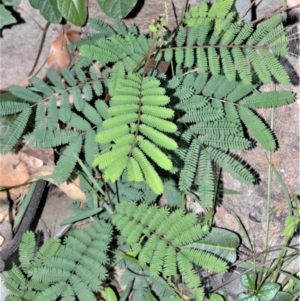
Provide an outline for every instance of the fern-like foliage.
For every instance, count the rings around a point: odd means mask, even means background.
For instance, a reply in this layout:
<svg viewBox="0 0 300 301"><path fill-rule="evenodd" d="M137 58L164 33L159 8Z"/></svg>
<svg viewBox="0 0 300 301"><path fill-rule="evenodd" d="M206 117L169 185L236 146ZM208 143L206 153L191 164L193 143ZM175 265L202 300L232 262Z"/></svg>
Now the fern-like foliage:
<svg viewBox="0 0 300 301"><path fill-rule="evenodd" d="M5 118L5 124L0 125L0 153L6 153L12 150L20 139L31 147L53 148L60 154L52 176L57 183L65 182L75 169L79 174L81 190L87 194L87 205L83 210L77 202L73 207L75 213L72 222L97 214L99 218L112 222L121 233L113 244L119 246L116 255L125 269L124 277L133 282L133 299L140 301L151 297L151 290L166 300L181 300L178 285L181 275L190 293L190 299L203 301L205 294L200 278L194 269L195 264L207 270L223 273L236 258L237 237L197 222L197 216L193 213L186 214L183 210L170 211L150 204L157 202L157 195L164 193L170 208L184 208L187 194L192 194L206 210L213 206L217 190L217 173L222 169L243 183L250 184L256 180L250 168L233 151L251 149L254 144L248 133L267 151L274 151L277 146L275 135L266 122L260 118L255 109L274 108L292 103L296 97L289 91L258 92L259 84L275 80L284 84L289 83L289 77L275 56L287 56L287 40L281 22L281 16L275 15L263 22L257 28L238 19L232 9L234 0L218 0L211 4L204 2L187 12L182 23L175 32L150 36L140 33L135 25L126 26L122 20L115 20L112 27L100 20L90 19L88 24L98 32L68 45L81 53L71 69L62 68L60 76L50 70L45 81L35 77L30 80L30 87L11 86L9 95L0 95L0 122ZM7 301L30 300L95 300L94 292L98 291L106 276L107 252L112 230L110 226L97 219L87 229L71 231L62 245L57 239L50 239L36 254L33 234L26 234L20 247L21 267L13 267L6 282L13 295L7 297ZM162 73L149 65L156 61L170 61L170 71Z"/></svg>
<svg viewBox="0 0 300 301"><path fill-rule="evenodd" d="M262 23L260 27L256 29L250 24L245 24L237 19L234 13L229 11L234 1L230 0L227 1L217 1L210 6L206 2L202 2L199 6L194 8L185 14L184 22L188 27L180 27L177 36L175 47L162 49L160 51L164 52L164 59L169 62L174 57L177 64L185 68L197 67L200 73L209 71L214 75L223 73L229 81L233 81L237 79L237 74L244 84L250 84L252 81L252 74L250 65L248 65L248 60L262 83L270 83L273 77L279 82L283 84L289 84L289 77L287 73L275 56L286 56L288 53L288 41L281 23L282 19L281 15L274 15Z"/></svg>
<svg viewBox="0 0 300 301"><path fill-rule="evenodd" d="M176 210L170 214L168 208L159 208L155 206L149 206L144 203L138 206L134 203L128 203L122 202L116 206L116 212L112 218L112 222L126 239L127 244L138 254L138 262L143 267L149 269L149 275L153 277L163 276L166 279L171 276L177 275L177 269L178 269L184 281L193 293L193 297L197 300L203 300L204 296L204 291L199 277L193 268L193 264L201 266L207 270L214 271L221 273L225 272L227 268L227 264L226 260L220 258L212 252L208 252L191 247L193 242L199 241L207 235L209 228L197 223L197 215L194 213L184 214L183 210Z"/></svg>
<svg viewBox="0 0 300 301"><path fill-rule="evenodd" d="M145 35L139 34L137 30L132 30L136 27L131 27L131 31L127 29L126 25L121 21L120 22L116 21L114 24L116 29L119 34L112 35L107 38L102 38L98 40L93 44L87 44L79 46L79 48L81 55L90 59L99 61L101 64L114 63L121 61L123 62L125 67L128 72L132 72L138 65L144 61L146 55L151 47L153 40ZM104 26L100 23L96 25L100 25L99 30Z"/></svg>
<svg viewBox="0 0 300 301"><path fill-rule="evenodd" d="M251 147L250 141L245 137L242 127L243 123L258 142L268 151L274 151L277 145L271 129L249 108L277 107L294 101L294 94L288 91L259 93L253 85L246 85L242 82L230 81L224 76L218 75L207 76L202 73L197 75L189 74L181 78L174 94L179 100L175 107L184 113L179 120L183 125L180 135L184 149L180 154L185 164L180 173L179 188L183 191L189 190L194 183L195 176L198 180L198 189L201 204L206 208L212 206L215 188L214 189L213 171L210 159L215 162L240 181L248 184L253 183L255 179L249 169L233 156L225 153L229 150L240 149L247 149Z"/></svg>
<svg viewBox="0 0 300 301"><path fill-rule="evenodd" d="M94 293L98 292L107 274L106 266L110 260L106 254L111 240L112 229L110 225L98 220L85 227L83 230L77 229L70 231L62 244L58 238L52 238L46 242L35 255L36 244L34 234L28 231L24 235L19 249L20 255L21 269L14 265L12 269L7 272L9 276L5 280L6 287L10 289L12 295L6 297L6 301L34 301L54 301L60 298L67 300L75 300L75 297L82 301L87 300L97 300Z"/></svg>
<svg viewBox="0 0 300 301"><path fill-rule="evenodd" d="M95 159L93 164L99 167L100 170L105 168L104 175L105 179L114 182L118 179L126 168L129 181L138 182L146 180L149 185L155 193L160 194L163 192L163 184L151 161L163 169L168 170L172 169L172 162L162 149L173 150L177 148L177 143L171 138L162 132L171 133L175 132L177 128L175 124L167 120L173 116L173 110L165 107L170 101L169 97L165 95L165 89L160 87L160 83L156 78L152 77L143 78L136 74L129 73L125 79L117 80L115 87L111 84L109 92L112 97L111 101L111 105L107 112L112 116L103 121L102 125L104 130L97 134L96 138L97 142L101 144L112 143L110 148L98 155ZM112 73L112 78L124 73L123 64L118 63Z"/></svg>
<svg viewBox="0 0 300 301"><path fill-rule="evenodd" d="M94 156L100 151L95 141L95 128L99 127L103 120L100 113L96 109L92 100L103 94L103 85L100 80L96 69L91 65L88 70L75 66L73 72L65 68L62 69L62 74L64 81L54 72L51 69L47 74L47 83L39 78L34 77L31 80L32 87L27 88L16 86L10 87L10 92L24 101L22 102L1 101L1 111L2 115L20 114L15 119L11 125L1 144L1 153L6 153L12 149L23 133L23 142L32 147L37 147L48 148L53 147L66 146L60 158L57 163L53 176L54 180L58 183L66 181L74 169L76 162L74 154L77 155L81 152L83 146L89 164L91 164ZM34 115L34 131L24 135L24 130L31 115ZM57 125L62 122L66 125L61 128Z"/></svg>

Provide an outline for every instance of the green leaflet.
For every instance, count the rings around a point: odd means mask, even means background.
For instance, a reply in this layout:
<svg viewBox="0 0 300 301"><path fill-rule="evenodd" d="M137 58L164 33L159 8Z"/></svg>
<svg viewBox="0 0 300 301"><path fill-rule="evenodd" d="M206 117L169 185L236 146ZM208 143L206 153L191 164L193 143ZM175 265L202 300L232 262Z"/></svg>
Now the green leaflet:
<svg viewBox="0 0 300 301"><path fill-rule="evenodd" d="M9 101L1 101L0 104L0 116L12 115L13 114L18 113L26 109L28 109L30 108L28 104L19 102Z"/></svg>
<svg viewBox="0 0 300 301"><path fill-rule="evenodd" d="M253 112L249 109L245 107L240 106L238 109L239 110L239 114L242 120L248 129L252 134L257 141L262 145L265 150L270 151L274 151L276 148L276 142L273 134L271 131L263 121Z"/></svg>
<svg viewBox="0 0 300 301"><path fill-rule="evenodd" d="M143 96L141 100L143 104L148 105L163 106L169 103L169 97L165 95L151 95L153 96L145 95L147 96Z"/></svg>
<svg viewBox="0 0 300 301"><path fill-rule="evenodd" d="M128 133L129 131L129 129L127 125L121 125L119 126L99 132L96 136L96 141L101 144L102 143L106 143L116 138L121 137Z"/></svg>
<svg viewBox="0 0 300 301"><path fill-rule="evenodd" d="M139 109L139 108L138 104L127 104L123 105L115 106L109 108L108 111L108 113L112 116L120 115L133 112L136 113ZM114 100L115 102L115 97Z"/></svg>
<svg viewBox="0 0 300 301"><path fill-rule="evenodd" d="M172 109L168 108L151 105L143 105L142 108L142 112L143 114L147 114L152 116L167 119L172 118L174 114L174 112Z"/></svg>
<svg viewBox="0 0 300 301"><path fill-rule="evenodd" d="M288 91L277 91L279 92L271 91L273 92L258 93L247 97L241 100L239 103L240 104L247 107L252 108L274 108L276 107L285 105L294 102L295 95L292 92Z"/></svg>
<svg viewBox="0 0 300 301"><path fill-rule="evenodd" d="M53 173L52 175L55 182L59 184L60 184L67 180L73 170L75 165L77 161L76 156L75 158L74 153L77 157L81 149L82 143L82 139L79 135L74 142L71 142L66 148L60 157L57 163Z"/></svg>
<svg viewBox="0 0 300 301"><path fill-rule="evenodd" d="M10 92L14 95L21 98L22 99L27 100L27 101L32 103L36 103L42 100L42 96L36 93L35 93L29 89L20 86L14 85L13 84L10 88Z"/></svg>
<svg viewBox="0 0 300 301"><path fill-rule="evenodd" d="M70 93L73 96L75 108L79 111L82 111L84 107L84 102L79 87L76 86L71 88Z"/></svg>
<svg viewBox="0 0 300 301"><path fill-rule="evenodd" d="M164 134L163 134L156 130L146 125L142 124L139 128L140 132L157 144L167 149L173 150L177 148L177 143L171 138L170 138Z"/></svg>
<svg viewBox="0 0 300 301"><path fill-rule="evenodd" d="M158 118L154 116L147 114L142 114L141 119L141 121L145 124L149 126L157 129L161 131L173 133L174 132L177 130L177 126L172 122L164 120L165 119Z"/></svg>
<svg viewBox="0 0 300 301"><path fill-rule="evenodd" d="M47 96L51 96L53 93L53 89L48 85L41 79L37 77L34 77L30 79L30 83L40 92L45 94Z"/></svg>
<svg viewBox="0 0 300 301"><path fill-rule="evenodd" d="M135 122L138 118L138 114L136 113L127 113L129 114L124 114L109 118L104 121L103 120L102 126L107 129L119 126L125 124Z"/></svg>
<svg viewBox="0 0 300 301"><path fill-rule="evenodd" d="M98 32L102 32L105 36L110 36L114 34L115 34L115 32L113 28L109 25L103 21L99 19L91 18L89 18L88 21L88 25L92 28L98 31Z"/></svg>
<svg viewBox="0 0 300 301"><path fill-rule="evenodd" d="M253 175L245 166L232 156L229 155L219 150L209 147L205 149L208 151L208 152L211 159L218 163L222 168L228 172L234 177L243 183L250 184L254 182L254 177Z"/></svg>
<svg viewBox="0 0 300 301"><path fill-rule="evenodd" d="M67 93L62 93L61 96L61 106L59 112L59 119L64 122L67 123L71 120L72 114L72 113L70 105L69 98Z"/></svg>
<svg viewBox="0 0 300 301"><path fill-rule="evenodd" d="M78 132L71 130L55 130L53 131L46 131L45 138L41 140L36 139L36 136L34 132L25 135L23 141L24 139L24 143L29 145L33 147L39 147L44 148L55 147L60 145L69 143L75 140L76 140L79 135Z"/></svg>
<svg viewBox="0 0 300 301"><path fill-rule="evenodd" d="M57 107L57 103L56 99L54 95L52 95L49 100L48 107L47 115L48 127L49 130L54 130L56 129L59 117L59 111Z"/></svg>
<svg viewBox="0 0 300 301"><path fill-rule="evenodd" d="M128 181L139 182L144 181L144 178L140 167L137 161L132 157L130 157L128 161L127 167L128 175Z"/></svg>
<svg viewBox="0 0 300 301"><path fill-rule="evenodd" d="M37 106L35 117L35 135L37 138L37 140L43 140L45 139L46 131L46 121L44 104L43 102L39 102Z"/></svg>
<svg viewBox="0 0 300 301"><path fill-rule="evenodd" d="M97 143L95 139L96 133L93 129L91 129L86 131L84 146L85 160L88 164L90 166L92 166L94 158L98 155L99 152L99 148Z"/></svg>
<svg viewBox="0 0 300 301"><path fill-rule="evenodd" d="M117 160L123 158L129 154L131 148L130 145L126 145L118 148L116 148L108 152L101 154L98 155L94 160L93 164L94 166L98 165L98 168L101 169L106 167L113 163Z"/></svg>
<svg viewBox="0 0 300 301"><path fill-rule="evenodd" d="M152 143L149 140L145 139L139 139L139 146L144 153L154 161L158 165L162 168L166 170L170 170L172 167L172 163L170 159L158 148Z"/></svg>
<svg viewBox="0 0 300 301"><path fill-rule="evenodd" d="M82 112L87 119L95 125L99 126L101 124L102 120L101 116L98 113L96 109L89 104L88 103L84 103L84 107Z"/></svg>
<svg viewBox="0 0 300 301"><path fill-rule="evenodd" d="M142 152L137 148L134 148L132 152L133 155L136 160L139 164L146 180L151 189L158 195L163 193L163 184L158 174Z"/></svg>
<svg viewBox="0 0 300 301"><path fill-rule="evenodd" d="M104 173L104 177L107 181L109 180L114 183L117 179L118 180L125 169L127 165L128 158L127 156L123 156L114 160L114 162L107 167Z"/></svg>
<svg viewBox="0 0 300 301"><path fill-rule="evenodd" d="M9 127L0 145L0 153L5 154L7 153L14 147L18 140L21 136L27 124L29 118L31 114L31 110L30 108L26 108L26 109L22 111Z"/></svg>
<svg viewBox="0 0 300 301"><path fill-rule="evenodd" d="M68 123L71 126L78 129L79 130L86 131L90 129L91 127L90 123L83 118L78 115L79 114L73 113L71 114L71 118Z"/></svg>
<svg viewBox="0 0 300 301"><path fill-rule="evenodd" d="M66 68L62 68L61 71L62 74L65 79L70 86L75 86L76 84L76 80L75 78L69 69Z"/></svg>
<svg viewBox="0 0 300 301"><path fill-rule="evenodd" d="M212 165L207 152L203 150L200 154L199 164L200 168L198 168L198 190L202 207L207 208L212 207L213 205L213 201L215 193L214 190L214 181Z"/></svg>
<svg viewBox="0 0 300 301"><path fill-rule="evenodd" d="M47 77L54 86L55 88L61 92L61 91L65 90L65 86L63 82L62 82L60 78L55 71L54 71L50 69L50 70L47 71Z"/></svg>
<svg viewBox="0 0 300 301"><path fill-rule="evenodd" d="M179 185L179 189L182 191L186 191L190 188L193 183L195 175L198 162L199 152L199 145L196 140L193 140L185 154L184 161L184 166L180 173Z"/></svg>

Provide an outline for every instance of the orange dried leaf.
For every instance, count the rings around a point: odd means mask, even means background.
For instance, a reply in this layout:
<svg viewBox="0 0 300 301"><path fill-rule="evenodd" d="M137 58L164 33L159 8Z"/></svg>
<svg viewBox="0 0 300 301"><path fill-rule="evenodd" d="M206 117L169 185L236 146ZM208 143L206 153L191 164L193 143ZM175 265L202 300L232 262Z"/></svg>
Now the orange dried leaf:
<svg viewBox="0 0 300 301"><path fill-rule="evenodd" d="M61 33L52 44L50 49L50 53L48 58L47 61L47 68L55 71L58 73L60 73L61 68L66 67L68 67L70 63L70 57L69 53L67 49L67 42L65 38Z"/></svg>
<svg viewBox="0 0 300 301"><path fill-rule="evenodd" d="M81 36L81 32L71 29L67 29L69 30L66 30L65 35L68 42L70 43L80 38Z"/></svg>
<svg viewBox="0 0 300 301"><path fill-rule="evenodd" d="M28 179L29 178L29 174L26 166L22 161L19 154L15 155L10 153L5 155L0 155L0 186L5 187L11 187L24 184Z"/></svg>

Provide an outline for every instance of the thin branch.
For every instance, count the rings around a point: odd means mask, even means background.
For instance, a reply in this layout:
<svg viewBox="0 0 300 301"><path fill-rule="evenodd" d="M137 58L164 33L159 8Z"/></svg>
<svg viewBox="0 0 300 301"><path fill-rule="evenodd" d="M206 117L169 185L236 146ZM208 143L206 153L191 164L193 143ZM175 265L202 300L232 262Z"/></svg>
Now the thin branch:
<svg viewBox="0 0 300 301"><path fill-rule="evenodd" d="M295 8L299 8L300 6L300 4L297 4L297 5L285 8L282 8L280 7L266 14L258 19L255 20L250 23L254 24L259 23L261 21L273 15L273 14L283 12L294 9Z"/></svg>
<svg viewBox="0 0 300 301"><path fill-rule="evenodd" d="M256 0L253 0L250 4L246 9L244 13L240 18L241 20L246 16L248 12L256 2Z"/></svg>
<svg viewBox="0 0 300 301"><path fill-rule="evenodd" d="M50 25L50 22L47 22L43 30L43 33L41 41L39 48L38 54L37 55L33 66L31 70L28 75L29 76L31 76L33 73L36 67L41 55L42 50L44 45L47 32L48 29Z"/></svg>

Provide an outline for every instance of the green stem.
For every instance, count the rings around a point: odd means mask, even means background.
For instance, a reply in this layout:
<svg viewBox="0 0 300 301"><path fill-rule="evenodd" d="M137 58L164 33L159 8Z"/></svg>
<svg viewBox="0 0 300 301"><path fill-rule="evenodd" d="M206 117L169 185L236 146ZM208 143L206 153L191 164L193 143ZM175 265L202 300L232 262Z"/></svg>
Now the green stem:
<svg viewBox="0 0 300 301"><path fill-rule="evenodd" d="M282 264L282 261L286 253L286 249L285 247L287 244L289 240L289 238L288 237L285 241L283 248L282 248L280 253L273 268L270 270L269 275L272 275L272 273L274 273L272 277L270 280L271 282L275 282L279 274L280 268Z"/></svg>
<svg viewBox="0 0 300 301"><path fill-rule="evenodd" d="M269 241L270 221L270 207L271 199L272 179L272 167L270 163L271 161L271 152L268 152L268 176L267 197L266 218L266 231L264 245L264 249L267 250ZM273 131L274 125L274 108L271 108L271 114L270 127ZM258 286L258 290L260 288L263 283L263 277L264 271L262 271L259 276ZM267 252L264 253L263 262L263 266L265 265L267 258Z"/></svg>

